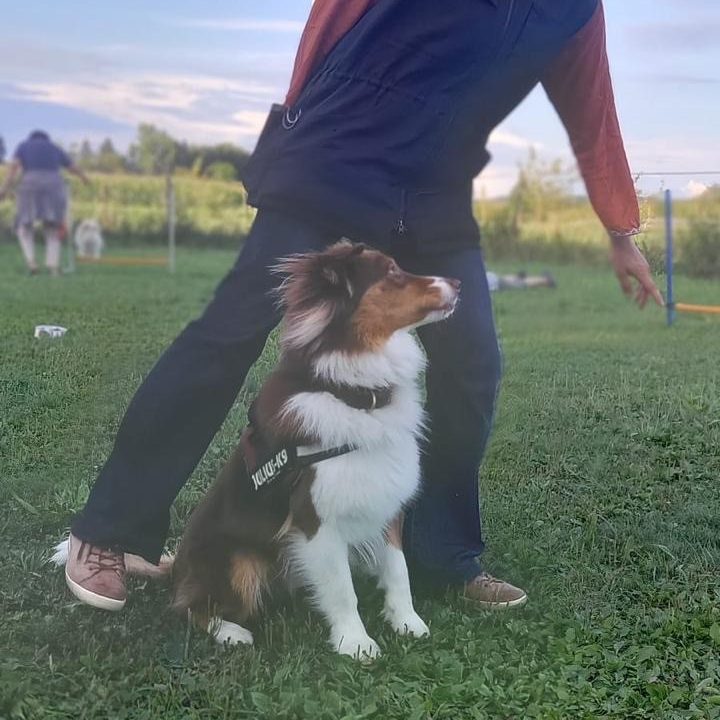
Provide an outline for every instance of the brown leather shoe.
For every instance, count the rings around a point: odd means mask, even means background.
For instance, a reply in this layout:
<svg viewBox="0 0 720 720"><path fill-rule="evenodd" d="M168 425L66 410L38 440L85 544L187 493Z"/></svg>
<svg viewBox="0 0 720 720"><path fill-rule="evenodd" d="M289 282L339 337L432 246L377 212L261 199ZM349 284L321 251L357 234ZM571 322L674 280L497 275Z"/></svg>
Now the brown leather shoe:
<svg viewBox="0 0 720 720"><path fill-rule="evenodd" d="M463 597L484 609L504 609L523 606L527 601L528 597L525 591L502 580L495 578L487 573L483 572L465 585Z"/></svg>
<svg viewBox="0 0 720 720"><path fill-rule="evenodd" d="M70 534L68 542L68 554L65 570L66 583L77 599L86 604L98 608L113 611L119 611L125 606L127 595L125 584L125 570L124 554L89 544Z"/></svg>

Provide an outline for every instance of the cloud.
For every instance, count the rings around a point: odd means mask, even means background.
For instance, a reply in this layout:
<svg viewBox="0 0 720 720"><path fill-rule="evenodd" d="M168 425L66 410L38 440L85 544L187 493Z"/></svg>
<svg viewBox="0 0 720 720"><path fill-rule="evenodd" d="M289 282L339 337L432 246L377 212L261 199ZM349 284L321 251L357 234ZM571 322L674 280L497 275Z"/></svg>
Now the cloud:
<svg viewBox="0 0 720 720"><path fill-rule="evenodd" d="M527 157L527 151L531 148L539 150L545 147L542 143L516 133L502 125L492 132L488 141L488 145L496 159L483 170L481 174L474 180L473 188L475 198L483 197L492 198L507 196L517 181L518 173L518 164Z"/></svg>
<svg viewBox="0 0 720 720"><path fill-rule="evenodd" d="M194 75L142 75L134 77L103 82L85 81L46 83L27 82L15 84L14 98L81 109L112 121L134 126L141 123L155 124L179 139L200 142L240 142L246 146L256 137L266 116L265 110L279 93L276 89L265 85L210 76ZM262 110L247 109L254 104L260 106Z"/></svg>
<svg viewBox="0 0 720 720"><path fill-rule="evenodd" d="M518 171L516 166L506 165L490 165L474 180L473 187L473 194L476 199L506 197L510 192L514 186L517 180Z"/></svg>
<svg viewBox="0 0 720 720"><path fill-rule="evenodd" d="M0 65L6 78L15 78L46 77L62 73L65 77L87 75L91 72L95 74L113 70L117 65L114 59L102 50L70 48L32 42L19 42L8 37L0 45Z"/></svg>
<svg viewBox="0 0 720 720"><path fill-rule="evenodd" d="M707 142L701 137L695 137L690 143L687 136L659 136L642 139L635 137L626 136L625 145L629 158L631 166L634 172L668 172L708 170L720 170L720 147L717 143Z"/></svg>
<svg viewBox="0 0 720 720"><path fill-rule="evenodd" d="M663 54L672 51L695 53L718 49L718 38L720 34L720 18L716 13L707 17L697 16L690 20L678 22L652 22L644 24L636 24L629 27L627 33L633 43L638 43L646 50Z"/></svg>
<svg viewBox="0 0 720 720"><path fill-rule="evenodd" d="M701 195L707 191L709 187L707 184L694 180L690 180L687 184L683 189L684 193L688 195L693 198Z"/></svg>
<svg viewBox="0 0 720 720"><path fill-rule="evenodd" d="M268 100L276 96L278 91L274 88L258 84L208 76L172 75L142 75L133 78L110 80L102 82L85 81L71 82L39 83L34 82L16 83L16 87L29 99L78 107L103 114L112 111L113 116L133 113L138 108L170 110L176 111L187 110L199 104L206 95L219 94L230 100Z"/></svg>
<svg viewBox="0 0 720 720"><path fill-rule="evenodd" d="M502 129L495 129L491 134L489 138L489 145L499 145L519 149L527 149L532 148L541 149L544 145L541 143Z"/></svg>
<svg viewBox="0 0 720 720"><path fill-rule="evenodd" d="M237 18L216 19L194 18L181 18L171 20L174 26L202 29L242 32L260 32L281 33L300 34L304 27L304 22L289 20L280 20Z"/></svg>
<svg viewBox="0 0 720 720"><path fill-rule="evenodd" d="M9 38L0 45L0 66L5 84L41 84L77 82L104 84L142 76L187 75L193 77L251 78L256 85L273 86L276 90L276 100L282 97L293 67L294 46L277 48L229 47L225 44L204 42L184 47L168 47L161 44L125 43L121 42L104 45L90 44L78 47L41 43L31 39L23 43Z"/></svg>
<svg viewBox="0 0 720 720"><path fill-rule="evenodd" d="M242 129L241 131L244 135L259 136L260 133L266 121L268 112L262 111L253 111L243 110L233 114L232 118Z"/></svg>
<svg viewBox="0 0 720 720"><path fill-rule="evenodd" d="M696 85L715 85L720 84L720 77L715 77L700 75L685 74L665 73L651 73L638 76L638 79L643 82L647 81L665 84Z"/></svg>

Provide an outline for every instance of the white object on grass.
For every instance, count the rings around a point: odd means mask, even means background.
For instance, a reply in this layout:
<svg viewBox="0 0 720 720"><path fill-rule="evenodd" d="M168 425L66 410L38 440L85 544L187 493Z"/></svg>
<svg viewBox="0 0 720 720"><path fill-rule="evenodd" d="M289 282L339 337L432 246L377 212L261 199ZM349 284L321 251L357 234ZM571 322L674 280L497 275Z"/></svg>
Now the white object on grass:
<svg viewBox="0 0 720 720"><path fill-rule="evenodd" d="M64 336L68 329L62 326L41 324L36 326L34 330L34 338L40 338L45 337L56 338Z"/></svg>

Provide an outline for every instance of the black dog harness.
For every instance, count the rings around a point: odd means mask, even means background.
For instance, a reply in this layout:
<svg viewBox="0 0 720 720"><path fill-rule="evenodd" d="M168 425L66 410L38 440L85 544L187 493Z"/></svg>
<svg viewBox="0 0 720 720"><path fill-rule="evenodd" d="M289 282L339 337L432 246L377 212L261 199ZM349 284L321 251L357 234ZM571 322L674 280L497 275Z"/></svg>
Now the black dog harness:
<svg viewBox="0 0 720 720"><path fill-rule="evenodd" d="M254 471L248 470L254 491L257 491L269 485L289 471L297 473L292 485L293 488L299 479L300 471L314 464L352 452L358 448L354 445L346 444L341 446L327 450L305 455L298 455L296 446L283 447L270 458L261 463Z"/></svg>
<svg viewBox="0 0 720 720"><path fill-rule="evenodd" d="M295 487L300 478L302 470L318 463L356 451L358 446L347 444L313 453L298 455L298 445L291 445L270 449L264 441L259 431L256 417L255 402L248 412L249 423L241 438L241 447L249 479L255 492L265 489L280 478L291 472L295 474L290 489ZM386 407L392 401L392 391L391 387L373 388L334 385L330 386L324 385L310 391L330 393L347 405L355 409L369 411Z"/></svg>

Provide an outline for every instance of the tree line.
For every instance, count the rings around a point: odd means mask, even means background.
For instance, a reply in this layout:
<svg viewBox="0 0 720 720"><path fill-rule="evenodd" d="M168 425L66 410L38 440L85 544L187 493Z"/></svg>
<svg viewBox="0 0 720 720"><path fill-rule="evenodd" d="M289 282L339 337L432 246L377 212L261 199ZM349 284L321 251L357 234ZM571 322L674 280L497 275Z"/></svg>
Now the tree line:
<svg viewBox="0 0 720 720"><path fill-rule="evenodd" d="M88 140L70 147L69 151L75 162L84 170L108 173L130 173L156 175L177 171L183 171L194 176L229 181L238 180L249 156L248 151L229 143L214 145L198 145L176 140L166 132L150 124L142 124L138 127L136 139L125 154L118 151L110 138L103 140L95 149Z"/></svg>

